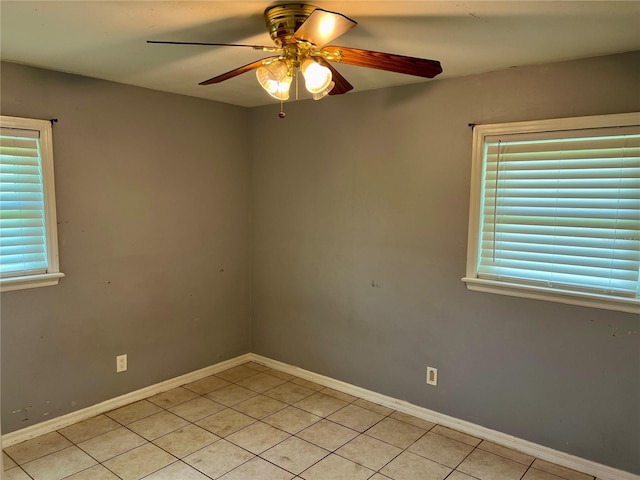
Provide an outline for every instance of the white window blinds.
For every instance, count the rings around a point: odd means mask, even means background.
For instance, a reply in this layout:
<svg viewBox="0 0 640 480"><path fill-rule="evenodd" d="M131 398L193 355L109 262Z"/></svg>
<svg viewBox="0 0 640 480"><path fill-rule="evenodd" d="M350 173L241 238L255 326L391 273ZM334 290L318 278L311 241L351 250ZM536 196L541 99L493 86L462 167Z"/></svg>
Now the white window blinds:
<svg viewBox="0 0 640 480"><path fill-rule="evenodd" d="M469 289L474 290L640 313L640 113L621 114L475 126L474 134L467 271L464 279Z"/></svg>
<svg viewBox="0 0 640 480"><path fill-rule="evenodd" d="M637 297L640 265L640 135L637 128L613 128L571 132L554 132L552 139L549 134L505 135L485 138L485 166L482 236L478 277L534 284L555 288L578 290L600 294Z"/></svg>
<svg viewBox="0 0 640 480"><path fill-rule="evenodd" d="M0 221L0 275L4 277L45 273L48 267L42 168L39 147L39 131L1 128L0 133L0 199L2 203Z"/></svg>
<svg viewBox="0 0 640 480"><path fill-rule="evenodd" d="M4 292L14 290L55 285L64 274L59 271L55 193L53 166L52 129L50 121L0 115L0 291Z"/></svg>

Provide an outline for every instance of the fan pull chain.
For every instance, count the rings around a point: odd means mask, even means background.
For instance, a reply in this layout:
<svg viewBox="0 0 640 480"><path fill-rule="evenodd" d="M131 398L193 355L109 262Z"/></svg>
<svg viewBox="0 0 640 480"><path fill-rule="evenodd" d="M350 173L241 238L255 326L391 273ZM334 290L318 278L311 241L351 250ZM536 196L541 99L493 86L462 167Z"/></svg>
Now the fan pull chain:
<svg viewBox="0 0 640 480"><path fill-rule="evenodd" d="M279 118L284 119L286 115L284 111L283 104L284 106L284 102L282 99L280 102L280 110L279 115L278 113Z"/></svg>

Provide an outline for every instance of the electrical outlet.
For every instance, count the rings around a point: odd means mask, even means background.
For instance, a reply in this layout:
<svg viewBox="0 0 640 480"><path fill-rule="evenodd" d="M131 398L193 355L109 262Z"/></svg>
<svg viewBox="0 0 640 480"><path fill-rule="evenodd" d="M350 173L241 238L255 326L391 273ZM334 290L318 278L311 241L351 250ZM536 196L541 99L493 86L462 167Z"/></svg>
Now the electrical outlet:
<svg viewBox="0 0 640 480"><path fill-rule="evenodd" d="M128 355L124 354L116 357L117 362L116 360L117 365L116 370L117 373L123 372L127 370L127 356Z"/></svg>
<svg viewBox="0 0 640 480"><path fill-rule="evenodd" d="M436 368L431 367L427 367L426 383L430 385L437 386L438 377L438 373Z"/></svg>

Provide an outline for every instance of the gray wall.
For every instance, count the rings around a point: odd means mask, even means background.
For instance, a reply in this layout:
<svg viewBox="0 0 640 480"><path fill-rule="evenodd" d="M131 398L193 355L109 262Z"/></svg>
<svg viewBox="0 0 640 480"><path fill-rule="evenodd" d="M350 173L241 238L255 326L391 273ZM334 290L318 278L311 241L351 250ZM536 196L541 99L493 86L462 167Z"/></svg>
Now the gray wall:
<svg viewBox="0 0 640 480"><path fill-rule="evenodd" d="M466 124L500 122L639 111L640 55L636 53L524 68L324 99L287 105L287 118L279 120L277 105L253 109L253 228L252 347L254 352L534 442L624 470L640 473L640 317L630 314L468 291L460 280L465 273L472 131ZM424 385L427 365L439 369L439 386Z"/></svg>
<svg viewBox="0 0 640 480"><path fill-rule="evenodd" d="M242 108L86 78L2 63L1 110L4 115L60 119L53 129L60 265L66 275L58 286L3 293L1 297L2 329L2 426L5 433L189 372L250 351L249 261L250 183L247 137L248 110ZM115 374L115 356L128 353L129 367L126 373ZM11 412L28 407L28 420L23 412Z"/></svg>
<svg viewBox="0 0 640 480"><path fill-rule="evenodd" d="M597 462L640 473L640 334L640 319L633 315L467 291L461 280L465 270L471 137L467 124L638 111L639 53L525 68L286 105L287 119L277 118L278 104L250 110L80 77L7 64L2 64L2 114L60 119L53 129L61 262L65 277L58 286L2 294L2 427L6 433L247 352L252 351ZM426 365L439 368L439 387L424 385ZM129 354L129 372L115 375L115 355ZM13 411L29 406L29 419Z"/></svg>

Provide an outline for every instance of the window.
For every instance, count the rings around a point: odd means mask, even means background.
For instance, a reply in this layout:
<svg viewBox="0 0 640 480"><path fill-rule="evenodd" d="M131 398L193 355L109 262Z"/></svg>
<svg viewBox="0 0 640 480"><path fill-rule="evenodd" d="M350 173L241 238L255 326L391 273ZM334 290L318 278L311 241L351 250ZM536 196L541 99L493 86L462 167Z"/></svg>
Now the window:
<svg viewBox="0 0 640 480"><path fill-rule="evenodd" d="M55 204L51 125L50 121L0 116L0 291L6 291L52 285L56 285L63 274L59 272Z"/></svg>
<svg viewBox="0 0 640 480"><path fill-rule="evenodd" d="M467 270L464 280L469 289L629 312L640 313L639 277L640 267L640 113L475 126L473 138L473 157Z"/></svg>

